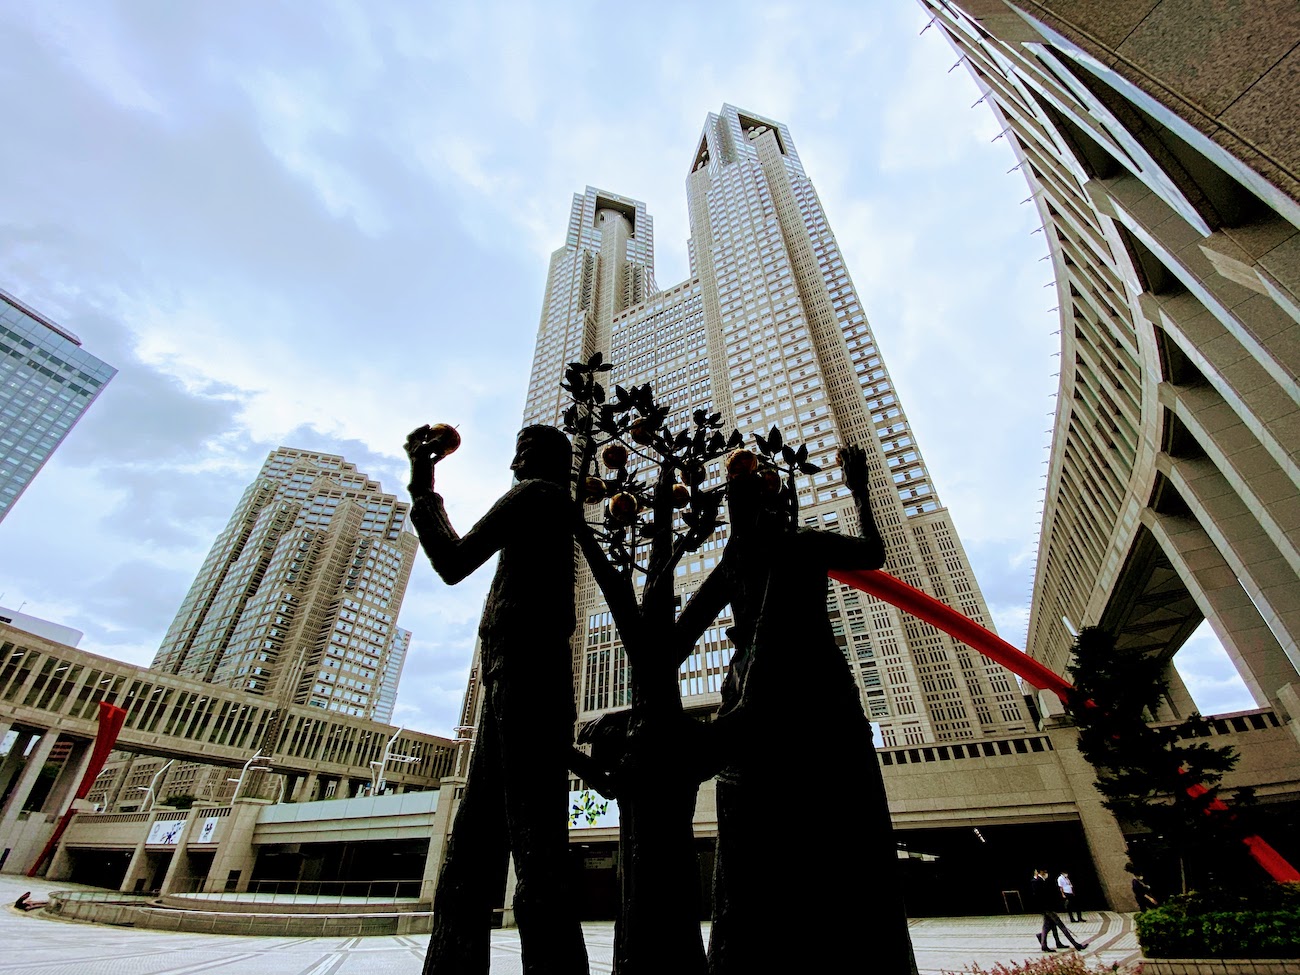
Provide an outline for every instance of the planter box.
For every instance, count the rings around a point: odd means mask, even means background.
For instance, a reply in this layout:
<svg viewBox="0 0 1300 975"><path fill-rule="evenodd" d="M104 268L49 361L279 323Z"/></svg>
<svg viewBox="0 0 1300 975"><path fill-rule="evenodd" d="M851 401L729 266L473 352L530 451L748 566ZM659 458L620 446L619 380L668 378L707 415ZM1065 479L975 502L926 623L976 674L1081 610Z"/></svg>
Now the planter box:
<svg viewBox="0 0 1300 975"><path fill-rule="evenodd" d="M1213 959L1142 959L1141 964L1142 975L1300 975L1300 959Z"/></svg>

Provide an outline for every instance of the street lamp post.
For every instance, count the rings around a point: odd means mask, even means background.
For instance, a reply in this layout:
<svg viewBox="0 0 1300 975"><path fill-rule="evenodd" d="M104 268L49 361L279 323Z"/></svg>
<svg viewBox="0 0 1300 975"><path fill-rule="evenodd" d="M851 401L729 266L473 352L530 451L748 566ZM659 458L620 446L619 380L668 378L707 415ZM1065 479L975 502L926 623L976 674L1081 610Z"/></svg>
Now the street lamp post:
<svg viewBox="0 0 1300 975"><path fill-rule="evenodd" d="M244 765L240 775L236 781L236 786L231 799L232 805L238 798L243 782L248 771L270 771L270 765L254 765L254 763L260 760L266 760L267 757L261 755L259 750L254 756L247 761Z"/></svg>
<svg viewBox="0 0 1300 975"><path fill-rule="evenodd" d="M466 760L473 742L476 725L461 725L454 729L456 736L454 740L456 747L456 773L457 777L467 775Z"/></svg>
<svg viewBox="0 0 1300 975"><path fill-rule="evenodd" d="M152 778L149 786L142 791L146 791L149 804L147 809L140 810L143 812L151 811L156 802L156 794L155 789L160 778L169 767L176 761L173 758L162 765Z"/></svg>
<svg viewBox="0 0 1300 975"><path fill-rule="evenodd" d="M412 756L392 753L392 749L403 730L400 726L385 745L381 761L372 761L368 764L372 767L372 784L371 795L378 795L385 782L384 776L388 762L409 763L418 761L418 756Z"/></svg>

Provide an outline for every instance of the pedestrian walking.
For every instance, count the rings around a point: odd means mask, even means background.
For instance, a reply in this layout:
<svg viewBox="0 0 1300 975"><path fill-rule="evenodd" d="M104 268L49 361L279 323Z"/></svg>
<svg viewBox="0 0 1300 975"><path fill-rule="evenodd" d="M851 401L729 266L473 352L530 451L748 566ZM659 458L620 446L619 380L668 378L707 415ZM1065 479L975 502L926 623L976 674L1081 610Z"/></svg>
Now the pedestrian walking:
<svg viewBox="0 0 1300 975"><path fill-rule="evenodd" d="M1088 942L1081 943L1077 941L1056 912L1059 902L1059 890L1051 884L1047 869L1039 868L1034 871L1030 886L1031 900L1036 910L1042 913L1042 928L1037 937L1041 950L1050 953L1066 947L1062 942L1062 934L1077 951L1088 948ZM1054 937L1055 948L1048 946L1047 939L1050 932Z"/></svg>
<svg viewBox="0 0 1300 975"><path fill-rule="evenodd" d="M1058 876L1057 883L1063 906L1067 914L1067 918L1073 922L1082 923L1084 919L1081 913L1077 908L1077 903L1072 882L1067 872L1062 871Z"/></svg>

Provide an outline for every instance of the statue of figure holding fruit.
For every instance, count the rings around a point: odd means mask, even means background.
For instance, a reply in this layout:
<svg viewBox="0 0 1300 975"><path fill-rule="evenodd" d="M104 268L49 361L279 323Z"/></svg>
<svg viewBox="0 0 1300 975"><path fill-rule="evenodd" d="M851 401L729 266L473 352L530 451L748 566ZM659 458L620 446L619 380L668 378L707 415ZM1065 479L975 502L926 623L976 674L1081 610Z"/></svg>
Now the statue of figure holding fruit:
<svg viewBox="0 0 1300 975"><path fill-rule="evenodd" d="M729 632L736 649L721 691L722 703L713 727L721 768L717 783L718 836L714 880L714 912L708 955L710 975L792 970L827 971L841 967L842 947L832 939L807 937L830 917L851 918L870 970L899 975L916 972L897 878L897 860L882 778L859 693L826 613L827 571L833 569L877 569L886 556L867 498L867 459L860 447L841 450L844 478L857 503L863 537L798 527L793 470L784 484L774 464L742 449L728 457L726 490L731 536L721 561L683 611L678 625L687 633L700 632L730 602L736 623ZM815 839L825 827L852 829L853 842L823 849ZM764 454L781 451L778 432L775 445L758 438ZM791 695L794 686L817 705L811 709Z"/></svg>
<svg viewBox="0 0 1300 975"><path fill-rule="evenodd" d="M434 488L434 465L460 444L455 430L442 424L417 428L404 445L411 462L412 523L434 568L447 584L456 584L499 552L499 559L480 625L484 704L474 752L436 890L432 931L424 975L487 975L491 920L504 886L509 857L513 855L517 880L514 907L522 948L523 971L532 975L581 975L588 971L586 949L567 879L568 838L565 817L574 713L570 640L574 627L573 505L568 487L572 462L571 441L553 426L528 426L519 433L512 468L518 481L464 537L456 533Z"/></svg>

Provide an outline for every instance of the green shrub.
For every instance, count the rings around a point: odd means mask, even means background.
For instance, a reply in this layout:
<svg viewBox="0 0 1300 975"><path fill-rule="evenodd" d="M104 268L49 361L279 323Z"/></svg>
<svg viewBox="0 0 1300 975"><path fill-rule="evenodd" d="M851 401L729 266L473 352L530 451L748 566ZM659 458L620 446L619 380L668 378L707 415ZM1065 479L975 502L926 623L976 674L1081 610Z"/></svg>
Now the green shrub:
<svg viewBox="0 0 1300 975"><path fill-rule="evenodd" d="M1138 915L1136 921L1138 936L1145 955L1150 958L1300 958L1300 884L1271 884L1249 893L1238 893L1215 890L1177 895L1166 904Z"/></svg>

